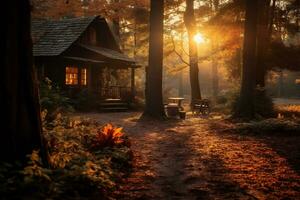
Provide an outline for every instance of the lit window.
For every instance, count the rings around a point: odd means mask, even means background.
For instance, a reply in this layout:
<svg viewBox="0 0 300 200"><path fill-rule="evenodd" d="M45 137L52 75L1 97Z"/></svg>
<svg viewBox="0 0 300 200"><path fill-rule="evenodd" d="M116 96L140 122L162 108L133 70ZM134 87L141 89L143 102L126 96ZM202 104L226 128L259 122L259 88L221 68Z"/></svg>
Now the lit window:
<svg viewBox="0 0 300 200"><path fill-rule="evenodd" d="M87 85L87 69L86 68L82 68L81 71L81 85Z"/></svg>
<svg viewBox="0 0 300 200"><path fill-rule="evenodd" d="M66 67L66 85L78 85L78 68L74 67Z"/></svg>
<svg viewBox="0 0 300 200"><path fill-rule="evenodd" d="M300 86L300 79L296 79L295 82L295 84L299 84Z"/></svg>

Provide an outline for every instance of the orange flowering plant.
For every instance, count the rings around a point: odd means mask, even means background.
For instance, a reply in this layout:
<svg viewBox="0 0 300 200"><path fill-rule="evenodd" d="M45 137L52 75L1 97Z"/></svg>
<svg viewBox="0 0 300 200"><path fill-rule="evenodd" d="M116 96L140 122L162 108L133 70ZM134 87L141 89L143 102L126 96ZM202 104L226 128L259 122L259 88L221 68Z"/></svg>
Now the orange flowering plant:
<svg viewBox="0 0 300 200"><path fill-rule="evenodd" d="M124 133L122 132L123 128L119 128L115 127L111 124L106 124L103 128L98 130L96 136L92 139L91 144L91 148L95 148L112 147L116 145L122 145L124 142Z"/></svg>

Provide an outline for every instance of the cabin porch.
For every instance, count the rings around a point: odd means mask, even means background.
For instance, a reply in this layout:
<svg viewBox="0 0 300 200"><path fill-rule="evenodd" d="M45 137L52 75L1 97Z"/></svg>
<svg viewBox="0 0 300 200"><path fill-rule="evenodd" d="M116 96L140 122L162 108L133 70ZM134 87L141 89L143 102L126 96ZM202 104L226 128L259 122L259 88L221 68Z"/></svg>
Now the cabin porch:
<svg viewBox="0 0 300 200"><path fill-rule="evenodd" d="M135 95L135 67L120 68L104 67L94 66L91 70L90 76L89 77L90 81L89 90L97 96L102 101L106 99L119 99L130 104L133 100Z"/></svg>

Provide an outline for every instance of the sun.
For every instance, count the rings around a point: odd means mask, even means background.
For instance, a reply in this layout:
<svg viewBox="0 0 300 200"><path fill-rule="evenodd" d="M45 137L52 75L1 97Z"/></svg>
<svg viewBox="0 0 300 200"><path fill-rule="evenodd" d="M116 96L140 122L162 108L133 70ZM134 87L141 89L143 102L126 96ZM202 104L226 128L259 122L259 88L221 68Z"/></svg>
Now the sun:
<svg viewBox="0 0 300 200"><path fill-rule="evenodd" d="M199 44L201 44L205 42L204 36L200 33L197 33L194 37L194 41Z"/></svg>

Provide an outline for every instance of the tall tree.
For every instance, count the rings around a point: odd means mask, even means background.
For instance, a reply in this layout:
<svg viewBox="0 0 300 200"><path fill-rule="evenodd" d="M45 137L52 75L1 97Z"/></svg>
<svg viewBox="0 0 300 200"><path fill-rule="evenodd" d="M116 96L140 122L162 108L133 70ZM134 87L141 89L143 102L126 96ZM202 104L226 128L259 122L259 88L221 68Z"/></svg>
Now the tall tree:
<svg viewBox="0 0 300 200"><path fill-rule="evenodd" d="M0 155L1 161L13 161L20 160L25 161L26 155L31 153L33 149L42 150L42 155L45 162L46 160L46 154L42 139L42 133L38 93L33 65L32 45L30 31L30 5L29 0L7 0L4 12L3 22L1 23L3 27L1 32L3 37L1 58L2 76L0 82L0 99L1 113L3 117L0 123L1 125Z"/></svg>
<svg viewBox="0 0 300 200"><path fill-rule="evenodd" d="M256 79L256 85L260 86L261 87L265 87L266 66L266 55L270 42L271 38L271 34L272 32L268 30L273 26L272 23L271 15L270 14L271 8L270 6L271 0L261 0L259 1L258 14L258 21L257 42L257 58Z"/></svg>
<svg viewBox="0 0 300 200"><path fill-rule="evenodd" d="M212 95L215 99L218 95L219 89L219 84L218 67L218 62L215 56L212 56ZM217 13L219 8L219 0L211 0L211 3L212 13ZM218 47L217 40L216 36L215 35L212 39L212 48L213 50Z"/></svg>
<svg viewBox="0 0 300 200"><path fill-rule="evenodd" d="M257 62L256 51L257 26L257 18L258 0L246 0L245 28L244 32L243 57L242 75L242 79L240 95L239 101L237 107L234 114L236 117L247 118L253 118L255 114L254 100L255 82L255 70Z"/></svg>
<svg viewBox="0 0 300 200"><path fill-rule="evenodd" d="M163 31L164 9L164 0L151 0L150 21L150 28L149 51L149 63L146 69L146 89L145 93L146 99L146 107L143 115L157 118L163 118L165 114L164 113L163 103L162 88L162 76L163 72L162 68L163 64Z"/></svg>
<svg viewBox="0 0 300 200"><path fill-rule="evenodd" d="M194 41L194 37L196 33L196 23L194 11L194 0L186 0L186 9L184 15L184 22L188 33L189 47L189 59L190 75L191 95L191 100L192 102L198 99L201 99L201 94L199 82L199 78L198 57L197 46Z"/></svg>
<svg viewBox="0 0 300 200"><path fill-rule="evenodd" d="M49 19L57 19L69 17L77 17L85 15L87 1L85 0L57 0L53 1L47 0L31 0L33 10L32 15L34 18Z"/></svg>

